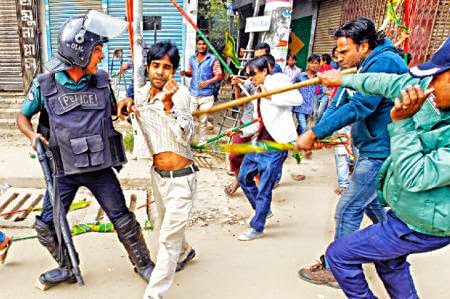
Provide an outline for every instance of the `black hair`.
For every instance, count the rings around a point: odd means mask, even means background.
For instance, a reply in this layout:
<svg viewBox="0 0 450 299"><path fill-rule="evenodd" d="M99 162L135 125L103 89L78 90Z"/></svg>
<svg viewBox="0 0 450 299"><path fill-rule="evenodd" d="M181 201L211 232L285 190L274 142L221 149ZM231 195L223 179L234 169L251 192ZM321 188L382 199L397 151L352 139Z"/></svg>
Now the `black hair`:
<svg viewBox="0 0 450 299"><path fill-rule="evenodd" d="M147 55L147 65L150 66L151 62L152 61L161 59L164 55L168 55L168 56L170 60L173 65L173 69L175 70L179 67L180 57L178 49L176 45L170 41L163 41L154 44L150 47L148 48Z"/></svg>
<svg viewBox="0 0 450 299"><path fill-rule="evenodd" d="M264 49L266 53L266 54L270 54L270 50L271 50L269 45L266 43L258 43L255 47L255 51L257 50Z"/></svg>
<svg viewBox="0 0 450 299"><path fill-rule="evenodd" d="M297 60L297 59L296 55L292 54L288 54L287 57L287 59L291 58L295 60Z"/></svg>
<svg viewBox="0 0 450 299"><path fill-rule="evenodd" d="M326 62L329 66L331 64L332 58L330 54L324 54L321 56L321 60Z"/></svg>
<svg viewBox="0 0 450 299"><path fill-rule="evenodd" d="M354 44L360 45L366 41L369 45L369 49L373 49L384 42L386 37L383 31L377 32L375 25L371 20L366 18L360 17L349 22L345 24L336 30L335 34L335 38L343 37L350 38L356 43Z"/></svg>
<svg viewBox="0 0 450 299"><path fill-rule="evenodd" d="M271 54L265 54L261 56L259 56L265 59L267 61L268 65L272 67L272 68L275 67L276 64L275 59Z"/></svg>
<svg viewBox="0 0 450 299"><path fill-rule="evenodd" d="M334 57L337 49L337 46L335 46L336 47L333 47L332 51L331 54L332 52L331 56Z"/></svg>
<svg viewBox="0 0 450 299"><path fill-rule="evenodd" d="M198 41L201 41L199 40L204 41L203 37L199 35L197 35L196 38L196 43L197 45Z"/></svg>
<svg viewBox="0 0 450 299"><path fill-rule="evenodd" d="M315 54L311 54L308 58L307 62L309 62L316 61L320 63L321 57Z"/></svg>
<svg viewBox="0 0 450 299"><path fill-rule="evenodd" d="M265 68L267 70L267 74L270 74L270 71L268 59L265 57L263 57L267 55L265 55L249 60L245 65L245 69L248 68L250 68L251 73L255 67L257 69L262 72Z"/></svg>
<svg viewBox="0 0 450 299"><path fill-rule="evenodd" d="M404 62L408 65L411 61L412 59L412 55L409 53L400 48L396 48L397 52L402 59L406 61Z"/></svg>

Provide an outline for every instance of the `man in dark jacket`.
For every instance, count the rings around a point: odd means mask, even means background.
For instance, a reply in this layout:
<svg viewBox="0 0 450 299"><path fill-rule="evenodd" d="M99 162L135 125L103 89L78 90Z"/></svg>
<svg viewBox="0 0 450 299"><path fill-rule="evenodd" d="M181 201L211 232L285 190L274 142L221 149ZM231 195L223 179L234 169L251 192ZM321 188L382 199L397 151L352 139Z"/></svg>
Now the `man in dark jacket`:
<svg viewBox="0 0 450 299"><path fill-rule="evenodd" d="M324 114L320 123L298 137L295 145L298 150L311 150L315 140L323 138L344 127L351 124L353 142L359 151L359 155L349 187L342 196L337 205L335 215L336 226L335 231L335 240L352 233L358 230L365 212L375 224L386 219L386 214L377 196L376 189L376 177L379 170L384 161L390 154L389 137L387 126L391 121L389 113L393 105L391 100L380 96L366 96L361 93L342 88L340 88L334 98L329 108ZM360 73L391 73L402 74L408 70L404 62L398 55L395 47L383 34L376 31L374 23L370 20L365 18L358 18L344 25L336 31L338 61L342 68L358 67ZM325 260L322 256L320 263L308 268L302 268L299 272L300 278L316 284L326 284L337 287L336 281L331 273L327 268Z"/></svg>
<svg viewBox="0 0 450 299"><path fill-rule="evenodd" d="M340 74L327 72L326 78L320 77L323 84L335 86L340 85L372 95L382 95L396 101L391 113L392 122L388 127L392 152L383 165L378 176L378 195L390 208L386 221L373 225L333 242L327 250L326 257L332 271L347 297L351 299L368 298L376 298L367 283L363 271L362 264L374 263L377 272L391 298L419 298L411 274L408 256L412 254L432 251L447 246L450 241L450 81L450 38L445 42L428 62L411 68L409 74L362 74L346 75L344 80Z"/></svg>

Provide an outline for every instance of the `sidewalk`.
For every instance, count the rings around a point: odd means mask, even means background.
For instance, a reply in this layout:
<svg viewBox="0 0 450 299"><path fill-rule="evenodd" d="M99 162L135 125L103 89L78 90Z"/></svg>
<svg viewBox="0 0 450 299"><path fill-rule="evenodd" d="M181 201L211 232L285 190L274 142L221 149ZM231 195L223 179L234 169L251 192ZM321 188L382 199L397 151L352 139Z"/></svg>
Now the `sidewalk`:
<svg viewBox="0 0 450 299"><path fill-rule="evenodd" d="M0 186L7 184L11 186L23 188L44 188L45 184L40 164L33 149L29 146L24 145L18 146L5 144L0 146ZM124 189L128 189L143 188L149 180L150 176L148 164L133 160L128 156L128 161L118 175ZM30 158L32 154L36 158Z"/></svg>

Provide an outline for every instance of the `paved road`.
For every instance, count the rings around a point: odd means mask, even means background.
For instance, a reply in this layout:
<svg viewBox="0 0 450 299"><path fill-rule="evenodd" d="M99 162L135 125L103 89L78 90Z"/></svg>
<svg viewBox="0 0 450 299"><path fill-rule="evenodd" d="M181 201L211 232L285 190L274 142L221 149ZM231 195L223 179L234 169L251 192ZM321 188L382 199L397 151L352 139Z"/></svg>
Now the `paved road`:
<svg viewBox="0 0 450 299"><path fill-rule="evenodd" d="M273 209L275 216L270 219L264 238L245 243L237 241L235 235L246 228L244 218L252 213L241 191L233 199L223 196L223 186L230 178L221 171L201 171L200 182L200 195L193 214L195 221L188 231L188 238L198 252L198 258L182 272L178 273L173 286L166 299L251 299L344 298L342 291L328 287L311 285L297 279L298 267L314 263L332 239L334 226L333 213L337 198L333 193L335 182L334 164L331 151L322 151L314 155L312 160L307 160L299 166L290 159L284 169L282 184L274 193ZM75 237L75 242L80 255L86 286L64 285L51 289L44 293L34 288L34 283L40 272L56 266L36 240L18 242L13 245L6 264L0 266L1 291L0 298L141 298L146 284L132 271L127 257L115 235L91 233ZM436 252L411 257L412 269L420 295L424 298L442 299L449 298L448 284L450 275L450 247ZM370 285L380 298L388 298L372 266L367 266L366 272ZM290 180L290 174L299 171L307 175L307 180L300 183ZM14 230L6 229L6 233L21 236L34 234L32 230ZM242 219L235 222L229 219Z"/></svg>

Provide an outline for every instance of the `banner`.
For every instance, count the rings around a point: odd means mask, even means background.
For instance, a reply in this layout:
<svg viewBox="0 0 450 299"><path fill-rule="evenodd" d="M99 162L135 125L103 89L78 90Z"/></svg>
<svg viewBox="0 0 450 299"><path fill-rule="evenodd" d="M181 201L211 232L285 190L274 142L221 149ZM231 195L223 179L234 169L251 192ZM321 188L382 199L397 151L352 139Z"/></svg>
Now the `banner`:
<svg viewBox="0 0 450 299"><path fill-rule="evenodd" d="M275 58L276 62L283 68L286 64L286 60L288 51L288 42L289 40L293 0L266 0L264 14L271 17L271 22L269 31L262 33L260 41L269 44L271 48L271 53Z"/></svg>

